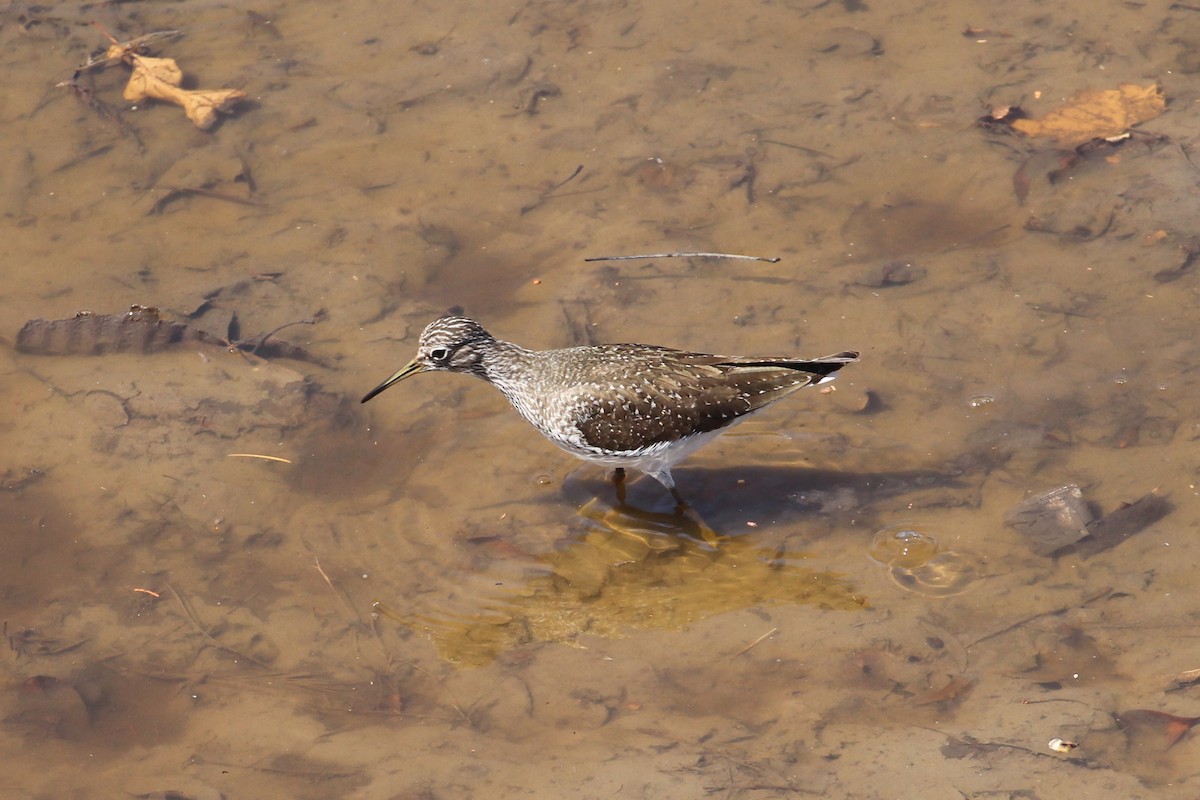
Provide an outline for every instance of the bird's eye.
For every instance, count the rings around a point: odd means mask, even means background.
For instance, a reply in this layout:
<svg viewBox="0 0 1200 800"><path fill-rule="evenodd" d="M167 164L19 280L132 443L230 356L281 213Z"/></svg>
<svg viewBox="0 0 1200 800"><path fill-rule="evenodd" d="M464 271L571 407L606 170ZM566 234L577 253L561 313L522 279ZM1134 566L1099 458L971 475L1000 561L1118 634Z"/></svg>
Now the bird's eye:
<svg viewBox="0 0 1200 800"><path fill-rule="evenodd" d="M449 353L448 349L440 347L430 351L430 358L435 361L443 361L448 357Z"/></svg>

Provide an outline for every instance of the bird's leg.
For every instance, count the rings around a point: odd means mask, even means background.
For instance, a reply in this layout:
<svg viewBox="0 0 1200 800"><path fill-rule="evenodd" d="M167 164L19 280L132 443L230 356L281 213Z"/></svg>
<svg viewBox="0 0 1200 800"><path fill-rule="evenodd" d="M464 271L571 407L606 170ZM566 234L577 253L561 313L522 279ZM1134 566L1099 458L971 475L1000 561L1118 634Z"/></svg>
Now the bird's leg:
<svg viewBox="0 0 1200 800"><path fill-rule="evenodd" d="M678 532L683 535L698 541L715 550L720 547L725 538L716 532L695 509L689 506L677 506L675 512L675 519Z"/></svg>
<svg viewBox="0 0 1200 800"><path fill-rule="evenodd" d="M621 466L614 469L613 477L613 481L616 492L618 502L621 507L626 506L625 470Z"/></svg>
<svg viewBox="0 0 1200 800"><path fill-rule="evenodd" d="M676 502L676 510L677 514L682 514L685 509L689 508L689 504L683 497L676 487L672 486L669 489Z"/></svg>

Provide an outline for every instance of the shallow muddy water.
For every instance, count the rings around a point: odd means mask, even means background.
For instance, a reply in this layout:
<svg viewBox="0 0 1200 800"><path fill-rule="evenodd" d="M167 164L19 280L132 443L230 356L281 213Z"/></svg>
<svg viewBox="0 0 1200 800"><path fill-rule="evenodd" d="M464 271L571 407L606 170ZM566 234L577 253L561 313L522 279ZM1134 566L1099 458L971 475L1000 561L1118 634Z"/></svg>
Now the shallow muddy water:
<svg viewBox="0 0 1200 800"><path fill-rule="evenodd" d="M6 279L0 289L0 614L9 647L0 662L0 791L21 798L124 796L352 798L599 797L1195 797L1197 637L1197 276L1199 11L1187 4L1068 4L740 2L291 3L257 7L190 1L170 4L11 4L4 10L0 154ZM364 406L357 399L411 357L422 326L454 306L529 348L630 340L731 355L863 352L827 392L803 391L717 440L674 471L693 508L680 517L659 485L637 479L621 509L606 474L548 445L485 383L461 376L419 375ZM240 87L248 99L210 131L198 131L175 106L121 101L129 68L119 63L56 87L107 42L94 21L122 40L169 28L185 34L155 47L181 65L191 88ZM1081 91L1158 83L1167 108L1125 140L1070 147L977 121L1011 104L1040 119ZM16 351L26 320L122 314L136 303L206 333L154 351L55 356ZM1058 549L1006 520L1024 500L1070 484L1095 522ZM778 262L683 257L587 262L588 257L671 252L746 253ZM259 358L253 336L278 331L299 358Z"/></svg>

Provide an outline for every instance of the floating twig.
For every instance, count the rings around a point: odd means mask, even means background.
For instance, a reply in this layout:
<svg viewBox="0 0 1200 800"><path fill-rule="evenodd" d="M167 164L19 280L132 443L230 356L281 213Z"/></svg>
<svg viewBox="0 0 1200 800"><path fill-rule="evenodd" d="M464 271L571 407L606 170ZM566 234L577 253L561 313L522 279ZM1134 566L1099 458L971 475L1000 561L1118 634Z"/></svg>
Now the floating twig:
<svg viewBox="0 0 1200 800"><path fill-rule="evenodd" d="M665 253L595 257L588 257L583 260L587 262L664 258L708 258L746 260L770 263L777 263L781 261L780 257L773 258L733 254L705 252L669 252Z"/></svg>
<svg viewBox="0 0 1200 800"><path fill-rule="evenodd" d="M357 620L361 622L361 618L342 591L337 588L324 570L320 564L318 557L314 557L315 567L318 572L349 614Z"/></svg>
<svg viewBox="0 0 1200 800"><path fill-rule="evenodd" d="M572 173L562 180L540 194L538 198L531 203L521 208L519 213L522 216L537 208L549 199L558 190L582 173L585 165L579 164Z"/></svg>
<svg viewBox="0 0 1200 800"><path fill-rule="evenodd" d="M1047 611L1036 613L1021 619L1003 628L984 635L966 645L965 649L969 653L970 649L988 640L1002 636L1034 621L1046 617L1060 616L1075 608L1084 608L1097 601L1105 598L1112 594L1113 589L1109 587L1098 593L1083 600L1076 604L1063 606Z"/></svg>
<svg viewBox="0 0 1200 800"><path fill-rule="evenodd" d="M580 174L584 170L584 165L579 164L571 174L561 181L550 188L549 192L553 192L572 180Z"/></svg>
<svg viewBox="0 0 1200 800"><path fill-rule="evenodd" d="M327 309L322 308L308 318L283 324L267 332L253 338L258 341L246 340L238 342L238 348L255 355L258 349L263 348L268 339L286 328L301 325L314 325L325 320L328 315Z"/></svg>
<svg viewBox="0 0 1200 800"><path fill-rule="evenodd" d="M731 656L731 658L736 658L746 653L761 643L775 634L779 631L778 627L774 627L740 650Z"/></svg>
<svg viewBox="0 0 1200 800"><path fill-rule="evenodd" d="M122 42L118 40L101 25L93 20L92 25L100 31L110 42L112 46L102 54L91 57L88 61L78 67L77 71L82 72L98 67L103 68L122 60L131 54L146 54L151 43L170 40L184 36L181 30L162 30L153 32Z"/></svg>
<svg viewBox="0 0 1200 800"><path fill-rule="evenodd" d="M250 458L258 459L282 463L288 464L292 464L293 462L287 458L263 454L247 453L232 453L227 455L227 457Z"/></svg>
<svg viewBox="0 0 1200 800"><path fill-rule="evenodd" d="M263 203L255 199L243 197L202 187L175 187L164 186L158 187L165 193L156 200L146 213L150 215L161 214L167 206L175 200L185 197L196 196L208 198L251 207L262 207Z"/></svg>
<svg viewBox="0 0 1200 800"><path fill-rule="evenodd" d="M223 644L201 623L190 605L173 586L167 583L166 587L175 598L189 620L193 626L212 647L263 668L270 669L269 665L254 657Z"/></svg>
<svg viewBox="0 0 1200 800"><path fill-rule="evenodd" d="M59 83L55 87L65 87L69 89L74 97L94 112L100 119L112 123L117 129L120 134L132 140L139 152L143 152L145 148L141 138L120 112L115 108L98 98L92 88L81 83L80 79L83 73L78 69L70 79ZM78 161L98 153L92 152L81 158L69 163L69 167Z"/></svg>
<svg viewBox="0 0 1200 800"><path fill-rule="evenodd" d="M241 764L232 762L210 761L198 756L192 756L189 760L189 764L210 765L231 769L235 768L270 774L297 776L311 782L338 780L361 777L362 771L325 771L294 769L282 767L270 767L251 764Z"/></svg>

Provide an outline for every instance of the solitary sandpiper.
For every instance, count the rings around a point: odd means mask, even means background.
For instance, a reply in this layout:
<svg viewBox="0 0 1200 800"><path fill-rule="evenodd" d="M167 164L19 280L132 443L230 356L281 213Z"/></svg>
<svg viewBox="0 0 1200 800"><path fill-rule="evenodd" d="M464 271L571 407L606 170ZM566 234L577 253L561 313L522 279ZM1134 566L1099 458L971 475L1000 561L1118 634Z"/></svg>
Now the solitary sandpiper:
<svg viewBox="0 0 1200 800"><path fill-rule="evenodd" d="M827 382L845 365L857 360L858 353L849 351L807 361L791 357L724 357L638 344L615 344L534 351L494 337L473 320L460 316L447 316L431 322L421 334L415 358L361 398L364 403L401 380L424 371L446 371L472 374L492 384L505 395L517 411L557 446L586 461L616 468L617 498L624 504L624 468L631 467L651 476L668 489L681 507L686 504L672 480L672 466L732 425L798 389Z"/></svg>

